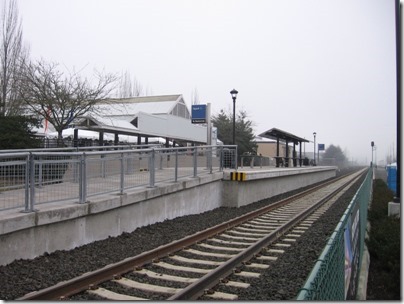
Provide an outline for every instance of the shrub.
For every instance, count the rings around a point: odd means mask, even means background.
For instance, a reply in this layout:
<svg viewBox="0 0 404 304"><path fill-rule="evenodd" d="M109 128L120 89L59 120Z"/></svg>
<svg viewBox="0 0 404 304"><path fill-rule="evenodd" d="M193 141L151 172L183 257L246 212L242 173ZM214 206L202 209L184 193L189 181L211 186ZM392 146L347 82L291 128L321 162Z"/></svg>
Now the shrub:
<svg viewBox="0 0 404 304"><path fill-rule="evenodd" d="M370 223L370 229L369 238L366 242L371 258L371 263L377 271L378 276L377 281L380 282L379 286L383 295L381 300L400 300L400 251L401 247L400 242L400 219L396 217L388 217L388 202L393 201L394 194L381 179L376 179L373 187L373 196L371 206L368 215L368 219Z"/></svg>
<svg viewBox="0 0 404 304"><path fill-rule="evenodd" d="M36 148L40 147L41 142L35 135L31 130L35 126L39 126L39 123L37 119L32 118L24 116L9 116L4 117L0 117L0 150L5 149L17 149Z"/></svg>

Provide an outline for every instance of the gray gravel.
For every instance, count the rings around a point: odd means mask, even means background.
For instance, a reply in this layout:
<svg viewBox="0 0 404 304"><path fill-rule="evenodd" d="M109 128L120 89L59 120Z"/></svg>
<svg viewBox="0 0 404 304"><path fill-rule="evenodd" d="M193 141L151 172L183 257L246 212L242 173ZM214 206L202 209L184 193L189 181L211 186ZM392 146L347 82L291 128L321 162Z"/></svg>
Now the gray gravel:
<svg viewBox="0 0 404 304"><path fill-rule="evenodd" d="M219 208L202 214L186 216L139 228L131 233L125 233L117 237L112 237L67 251L58 251L38 257L32 260L17 260L6 266L0 266L0 300L13 300L30 292L51 286L59 282L73 278L84 273L98 269L104 266L138 254L217 224L276 201L290 194L297 193L301 189L238 208ZM264 273L259 280L254 280L254 287L250 288L240 296L240 300L289 300L295 298L311 270L315 261L323 249L327 239L331 234L361 182L359 182L346 194L309 230L299 239L293 249L279 257L276 268Z"/></svg>

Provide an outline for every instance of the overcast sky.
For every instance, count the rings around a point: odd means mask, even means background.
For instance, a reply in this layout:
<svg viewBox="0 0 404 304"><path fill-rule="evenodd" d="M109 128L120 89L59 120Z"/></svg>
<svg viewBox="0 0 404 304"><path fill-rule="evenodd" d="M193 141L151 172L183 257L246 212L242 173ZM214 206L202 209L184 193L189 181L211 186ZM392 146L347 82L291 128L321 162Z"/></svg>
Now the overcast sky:
<svg viewBox="0 0 404 304"><path fill-rule="evenodd" d="M200 103L211 103L213 115L222 109L232 111L232 100L229 92L234 88L239 91L236 103L236 111L245 110L253 122L256 135L274 127L311 140L315 131L317 143L340 146L350 159L369 163L371 159L371 141L375 141L377 159L382 160L396 148L396 74L394 0L120 0L18 0L20 15L22 19L24 39L30 47L32 59L41 58L89 73L94 69L117 73L127 71L154 95L182 94L190 109L192 93L197 89ZM306 144L306 151L313 151L313 144Z"/></svg>

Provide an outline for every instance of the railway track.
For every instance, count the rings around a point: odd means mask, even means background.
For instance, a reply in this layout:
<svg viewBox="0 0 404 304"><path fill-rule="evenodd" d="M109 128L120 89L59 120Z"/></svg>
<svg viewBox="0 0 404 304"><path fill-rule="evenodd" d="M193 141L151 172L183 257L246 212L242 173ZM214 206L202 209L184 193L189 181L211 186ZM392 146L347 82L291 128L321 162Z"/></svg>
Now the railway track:
<svg viewBox="0 0 404 304"><path fill-rule="evenodd" d="M166 299L177 300L212 299L226 300L237 299L237 290L248 288L254 279L259 278L261 272L266 271L275 264L278 256L282 254L320 217L345 189L350 187L363 171L321 185L304 192L211 228L120 262L45 289L25 295L19 300L47 300L68 298L80 293L88 294L88 299L130 300L162 300Z"/></svg>

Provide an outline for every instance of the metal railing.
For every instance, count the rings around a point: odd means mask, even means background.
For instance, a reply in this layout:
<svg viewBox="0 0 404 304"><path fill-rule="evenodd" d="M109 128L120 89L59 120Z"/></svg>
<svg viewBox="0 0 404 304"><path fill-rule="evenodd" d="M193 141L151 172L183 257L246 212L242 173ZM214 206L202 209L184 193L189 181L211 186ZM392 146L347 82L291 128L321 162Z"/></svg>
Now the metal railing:
<svg viewBox="0 0 404 304"><path fill-rule="evenodd" d="M112 147L99 147L47 150L40 149L14 152L0 151L0 210L23 208L23 212L34 212L36 207L40 204L71 200L81 203L87 202L90 197L103 194L112 193L122 194L128 189L139 187L155 187L157 183L166 182L175 182L182 178L195 177L202 173L211 173L215 171L221 171L225 168L236 168L237 146L203 146L168 148L153 147L144 148L136 146L124 149L116 146Z"/></svg>
<svg viewBox="0 0 404 304"><path fill-rule="evenodd" d="M305 284L297 296L297 300L312 301L312 300L329 301L355 300L359 281L359 275L361 270L363 251L364 251L367 220L368 207L371 200L372 190L372 171L370 168L363 183L351 201L345 212L316 263Z"/></svg>
<svg viewBox="0 0 404 304"><path fill-rule="evenodd" d="M257 155L242 155L240 158L240 167L243 168L244 166L248 166L251 168L258 167L262 168L264 166L270 166L271 164L270 158Z"/></svg>

